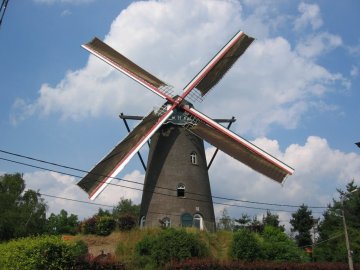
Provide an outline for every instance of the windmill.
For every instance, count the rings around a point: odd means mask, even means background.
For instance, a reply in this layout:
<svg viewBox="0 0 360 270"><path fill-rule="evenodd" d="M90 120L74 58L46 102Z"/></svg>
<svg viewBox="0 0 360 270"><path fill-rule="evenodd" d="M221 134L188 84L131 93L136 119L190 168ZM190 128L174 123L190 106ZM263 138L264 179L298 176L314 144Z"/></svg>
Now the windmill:
<svg viewBox="0 0 360 270"><path fill-rule="evenodd" d="M151 139L148 161L141 206L141 225L151 227L159 225L159 221L165 226L190 226L194 225L202 229L215 230L215 222L213 206L204 148L203 139L207 142L258 172L277 182L282 183L286 177L294 172L292 168L197 110L193 106L186 98L191 97L202 98L213 88L254 40L240 30L185 87L180 95L173 95L169 85L143 69L121 54L97 38L82 46L87 50L145 87L165 100L164 105L146 115L133 130L77 184L88 193L90 199L94 200L126 165L145 143Z"/></svg>

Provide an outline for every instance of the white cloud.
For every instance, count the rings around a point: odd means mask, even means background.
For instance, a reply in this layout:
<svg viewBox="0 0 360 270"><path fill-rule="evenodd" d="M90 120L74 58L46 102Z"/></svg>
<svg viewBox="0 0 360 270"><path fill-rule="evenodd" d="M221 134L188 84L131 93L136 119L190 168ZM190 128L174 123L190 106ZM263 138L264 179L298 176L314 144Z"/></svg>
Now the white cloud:
<svg viewBox="0 0 360 270"><path fill-rule="evenodd" d="M357 77L359 75L359 71L358 67L353 65L351 68L350 75L353 77Z"/></svg>
<svg viewBox="0 0 360 270"><path fill-rule="evenodd" d="M253 171L225 154L219 154L210 170L210 174L213 194L216 195L246 200L262 202L272 202L280 204L286 204L299 205L303 203L310 206L326 206L336 194L336 188L343 187L355 177L356 184L360 185L360 180L356 178L360 173L360 155L353 153L345 153L330 147L325 139L314 136L310 136L304 145L293 144L281 152L278 142L264 137L255 140L254 143L264 149L291 166L295 168L295 174L289 177L283 186L280 185ZM296 210L296 208L284 208L273 206L244 204L242 205L274 209ZM232 216L239 216L241 213L251 211L246 209L231 208L231 212ZM207 149L207 153L210 154L211 149ZM315 209L312 211L317 212L322 210Z"/></svg>
<svg viewBox="0 0 360 270"><path fill-rule="evenodd" d="M246 166L221 152L217 156L210 170L211 187L213 195L231 198L261 202L298 205L305 204L311 206L326 206L336 194L336 188L343 188L350 180L355 179L356 184L360 185L360 180L356 178L360 173L360 155L353 153L345 153L330 147L325 139L311 135L304 145L293 144L282 151L277 141L262 137L252 142L288 164L295 168L295 174L289 177L283 186L255 172ZM88 195L75 184L80 180L73 177L51 172L41 172L24 173L27 188L38 190L43 194L89 202ZM114 185L109 185L94 202L100 204L113 206L122 198L132 199L133 203L140 203L142 192L131 188L138 188L142 189L142 185L121 181L113 180ZM96 213L99 207L110 209L103 206L86 204L62 199L43 196L50 207L48 213L58 213L62 208L71 213L78 214L80 219L88 217ZM275 210L288 210L293 211L297 208L284 208L277 206L240 203L236 203L244 206L257 207L268 209L274 209L273 213L278 213L285 224L289 219L290 213ZM233 207L227 207L232 217L237 217L244 213L255 215L266 212L265 210L255 210ZM136 170L122 177L131 181L142 182L145 176ZM224 206L215 203L214 207L216 215L219 216ZM208 160L215 149L211 147L206 150ZM313 212L319 212L315 208Z"/></svg>
<svg viewBox="0 0 360 270"><path fill-rule="evenodd" d="M341 74L334 74L292 49L289 41L282 37L268 37L271 18L258 15L264 13L260 4L254 9L254 13L245 16L238 1L169 1L134 2L114 20L105 41L116 49L153 74L181 89L223 45L240 27L249 34L259 37L239 61L214 90L215 95L210 95L201 107L213 117L236 115L242 129L242 133L265 134L269 127L274 124L289 128L295 128L309 107L309 103L313 103L328 92L332 86L346 81ZM90 56L85 68L69 72L57 85L52 86L45 83L40 87L38 100L29 103L19 98L15 103L12 117L14 124L34 114L48 115L56 113L63 119L81 120L86 117L97 117L103 115L116 115L122 111L144 114L163 101L139 85L135 83L101 61ZM333 46L337 45L335 36L328 34L326 38L320 39L324 44L324 40ZM304 3L301 9L304 14L313 14ZM308 49L315 47L308 43ZM307 15L307 19L316 17Z"/></svg>
<svg viewBox="0 0 360 270"><path fill-rule="evenodd" d="M301 42L297 45L296 50L299 54L300 55L307 58L313 58L326 53L342 45L342 40L340 36L331 34L324 32L322 33L313 35L309 35L305 40Z"/></svg>
<svg viewBox="0 0 360 270"><path fill-rule="evenodd" d="M291 48L290 43L281 37L259 41L251 46L239 62L213 92L204 103L204 109L212 116L220 115L224 116L224 107L228 116L233 115L237 116L238 121L236 126L241 126L241 133L248 132L260 135L265 134L271 125L276 124L288 128L296 128L303 115L329 92L334 90L333 86L338 83L345 84L349 82L340 74L335 74L330 72L325 68L301 56ZM206 106L210 103L215 105Z"/></svg>
<svg viewBox="0 0 360 270"><path fill-rule="evenodd" d="M360 43L357 44L352 46L346 46L346 48L350 55L352 55L358 57L360 54Z"/></svg>
<svg viewBox="0 0 360 270"><path fill-rule="evenodd" d="M240 27L247 33L258 38L214 90L199 107L207 114L215 118L236 116L241 133L250 133L263 136L255 140L256 144L295 167L296 172L282 187L261 176L224 154L219 154L211 170L213 194L251 200L317 204L325 205L329 202L336 189L360 173L360 157L354 153L348 154L332 149L323 138L309 137L305 145L291 144L285 151L281 150L278 142L264 137L267 131L273 124L295 129L308 109L333 110L334 106L325 103L322 99L339 84L345 87L350 82L340 74L333 73L316 62L316 58L342 45L341 37L328 33L307 34L306 38L300 36L301 42L294 46L282 36L270 36L273 18L267 16L261 4L252 3L253 13L244 15L243 7L238 1L180 1L160 1L134 2L114 20L105 38L106 42L141 66L155 75L181 89ZM85 66L79 70L69 71L59 83L53 86L45 83L41 86L37 100L30 102L19 99L14 103L14 124L36 114L45 115L58 114L63 119L80 120L87 117L98 117L104 115L116 115L121 111L138 114L146 114L154 105L164 102L145 89L91 55ZM41 187L43 193L88 200L86 194L77 187L73 178L47 173L30 173L25 175L29 187ZM295 29L300 30L309 26L316 31L322 24L319 6L301 3L298 8L302 15L294 21ZM107 204L115 204L122 195L140 203L141 193L123 188L121 195L117 186L109 186L96 202ZM54 201L50 205L55 212L65 207L64 202ZM84 205L82 215L89 215L98 208ZM144 178L139 172L135 171L124 178ZM70 210L79 207L77 203L66 202ZM280 17L275 24L285 23ZM357 74L357 69L353 68L351 75ZM223 208L215 205L217 213Z"/></svg>
<svg viewBox="0 0 360 270"><path fill-rule="evenodd" d="M65 209L69 213L73 213L79 216L79 219L81 219L89 217L96 213L100 207L111 211L113 206L114 206L119 202L121 198L131 199L136 204L140 203L141 199L141 192L130 188L142 188L142 186L126 182L114 180L111 182L115 185L109 185L95 201L90 201L87 194L79 187L75 184L80 180L73 177L53 172L41 171L36 171L38 172L26 173L23 175L27 188L39 191L43 196L49 207L48 214L53 213L59 213L61 209ZM124 176L123 179L140 182L145 178L139 171L133 171L132 173ZM77 202L82 201L86 203ZM93 205L88 203L95 203Z"/></svg>
<svg viewBox="0 0 360 270"><path fill-rule="evenodd" d="M294 23L294 29L297 30L302 30L306 28L307 26L311 25L312 29L315 30L322 26L323 22L321 17L320 10L319 6L316 4L307 4L303 2L299 4L298 9L301 14L301 16L297 18L296 19Z"/></svg>
<svg viewBox="0 0 360 270"><path fill-rule="evenodd" d="M61 16L64 17L69 16L73 13L69 10L64 10L61 12Z"/></svg>

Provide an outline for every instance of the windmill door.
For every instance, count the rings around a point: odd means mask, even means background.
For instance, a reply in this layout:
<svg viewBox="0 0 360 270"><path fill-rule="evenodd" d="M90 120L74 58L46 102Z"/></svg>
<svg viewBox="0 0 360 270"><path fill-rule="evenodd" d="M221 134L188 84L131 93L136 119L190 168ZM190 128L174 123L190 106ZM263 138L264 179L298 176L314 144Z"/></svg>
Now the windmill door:
<svg viewBox="0 0 360 270"><path fill-rule="evenodd" d="M181 217L181 223L182 227L192 227L193 221L192 215L188 213L184 213Z"/></svg>

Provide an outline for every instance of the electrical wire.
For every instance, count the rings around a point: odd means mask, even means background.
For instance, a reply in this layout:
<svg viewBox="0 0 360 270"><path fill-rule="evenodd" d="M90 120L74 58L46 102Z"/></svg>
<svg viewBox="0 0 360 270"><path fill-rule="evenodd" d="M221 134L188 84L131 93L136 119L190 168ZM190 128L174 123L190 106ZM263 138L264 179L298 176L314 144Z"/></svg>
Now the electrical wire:
<svg viewBox="0 0 360 270"><path fill-rule="evenodd" d="M263 210L275 212L284 212L293 213L297 211L295 211L280 209L274 209L258 207L245 206L243 205L231 204L222 202L212 201L213 204L221 205L231 207L243 208L248 209L259 210ZM63 172L38 166L25 163L0 157L0 161L1 160L21 165L30 167L47 171L53 172L64 175L71 176L77 178L82 178L82 176L80 176ZM175 195L173 195L159 192L151 190L152 191L148 190L132 187L122 185L113 183L109 183L109 185L111 185L123 188L140 191L143 192L150 192L152 193L170 197L178 197ZM188 197L185 199L195 201L208 203L209 201L208 200L204 200L193 198ZM313 212L316 213L322 214L318 212L317 212Z"/></svg>
<svg viewBox="0 0 360 270"><path fill-rule="evenodd" d="M340 233L336 235L325 240L315 243L311 245L307 245L299 247L299 248L314 247L314 248L321 244L329 241L340 237L344 235L344 233Z"/></svg>
<svg viewBox="0 0 360 270"><path fill-rule="evenodd" d="M47 161L27 156L19 154L14 153L0 149L0 152L6 154L18 157L27 159L38 162L43 163L54 166L72 170L85 173L89 173L88 171L84 170ZM217 196L213 195L212 198L217 199L244 203L264 205L272 206L287 207L299 208L299 205L283 204L271 203L255 201L244 200L232 198ZM0 159L10 162L17 163L21 165L28 166L39 169L44 170L49 170L57 173L64 174L64 172L53 170L48 169L43 167L32 165L21 162L16 161L3 158ZM144 183L135 181L116 177L112 177L112 179L140 185L144 186ZM327 207L321 206L307 206L308 208L313 209L327 209ZM157 186L153 186L160 189L171 191L177 191L173 189ZM195 193L191 192L187 192L187 194L195 195L200 196L206 196L203 194ZM122 187L126 187L125 186L112 183L109 183L109 185L113 185ZM66 173L67 175L72 176L78 178L83 178L72 174ZM131 188L137 190L141 191L143 189ZM95 174L98 176L104 176L106 175L101 175ZM254 207L253 209L259 209Z"/></svg>

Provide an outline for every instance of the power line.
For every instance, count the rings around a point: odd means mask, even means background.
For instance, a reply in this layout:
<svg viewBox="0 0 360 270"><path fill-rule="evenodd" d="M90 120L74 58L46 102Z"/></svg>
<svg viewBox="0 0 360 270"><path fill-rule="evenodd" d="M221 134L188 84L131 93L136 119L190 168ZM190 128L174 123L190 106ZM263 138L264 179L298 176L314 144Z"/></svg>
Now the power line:
<svg viewBox="0 0 360 270"><path fill-rule="evenodd" d="M217 196L212 196L212 198L217 199L231 201L246 203L253 204L267 205L271 206L288 207L292 207L296 208L300 207L299 205L281 204L274 203L270 203L255 201L251 201L232 198ZM56 163L46 161L39 159L17 154L0 149L0 152L11 155L31 160L51 165L59 167L73 170L85 173L90 173L87 171L68 166L63 165ZM11 162L20 164L25 166L29 166L35 168L43 170L49 170L57 173L64 174L78 178L82 178L82 177L72 174L62 172L54 170L50 170L50 169L21 162L5 159L1 159ZM112 179L118 180L130 183L138 184L139 185L145 185L141 182L116 177L112 177ZM175 191L177 190L158 186L153 186L160 189L163 189L169 191ZM319 206L308 206L308 208L312 208L327 209L327 207ZM205 195L197 193L191 192L187 192L187 194L202 196ZM112 183L108 184L117 186L124 187L124 186ZM101 177L106 175L102 175L94 174ZM133 188L134 189L141 191L141 189Z"/></svg>
<svg viewBox="0 0 360 270"><path fill-rule="evenodd" d="M22 158L28 159L34 161L43 163L63 168L77 171L85 173L90 173L87 171L68 166L46 161L39 159L18 154L3 150L0 149L0 152ZM216 199L246 203L255 204L274 206L285 207L295 207L297 208L301 206L297 205L283 204L270 203L254 201L243 200L231 198L216 196L212 196L212 198ZM46 168L39 166L33 165L26 163L8 159L4 158L0 158L2 160L34 168L54 172L61 174L66 174L66 175L78 178L83 178L80 176L55 170ZM129 180L121 178L113 177L113 179L124 181L129 183L138 184L143 186L144 184L140 182ZM108 184L125 188L129 188L135 190L142 191L146 191L139 188L129 187L112 183ZM242 206L236 205L239 207L254 209L265 210L269 210L271 209L256 207ZM177 191L174 189L166 188L157 186L154 186L160 189L171 191ZM325 209L328 207L316 206L308 206L308 208L318 208ZM203 194L193 193L188 191L187 194L200 196L204 196ZM288 211L276 209L272 209L274 211L295 212L293 211ZM230 204L222 203L220 204L231 206L236 206ZM218 204L220 202L213 202ZM158 194L163 194L162 192Z"/></svg>
<svg viewBox="0 0 360 270"><path fill-rule="evenodd" d="M319 242L315 242L314 244L302 246L298 248L313 247L314 247L314 248L321 244L322 244L329 241L340 237L344 235L344 233L339 233L334 236Z"/></svg>
<svg viewBox="0 0 360 270"><path fill-rule="evenodd" d="M114 208L114 206L107 205L103 204L96 203L85 201L80 200L76 199L69 198L58 196L46 194L38 192L35 192L39 195L43 196L48 197L70 201L81 203L93 205L105 207Z"/></svg>
<svg viewBox="0 0 360 270"><path fill-rule="evenodd" d="M115 206L103 204L89 202L76 199L69 198L58 196L36 192L37 194L45 197L49 197L53 198L58 199L75 202L86 204L101 206L111 208L115 208ZM165 213L161 212L148 211L148 213L163 215L168 216L182 216L182 214ZM203 219L205 221L209 221L211 220Z"/></svg>
<svg viewBox="0 0 360 270"><path fill-rule="evenodd" d="M213 201L212 203L215 204L222 205L230 207L244 208L246 209L263 210L277 212L283 212L294 213L295 211L286 210L282 209L274 209L257 207L253 207L241 205L232 204ZM59 174L71 176L77 178L81 178L83 177L79 176L76 175L58 171L42 167L24 163L0 157L0 160L8 161L9 162L18 164L43 170L57 173ZM110 183L108 184L111 185L128 189L135 190L143 192L150 192L161 195L166 196L173 197L177 197L177 196L169 194L157 192L155 191L150 191L138 188L130 187L118 184ZM187 200L192 200L200 202L208 202L207 200L203 200L192 198L187 197Z"/></svg>

